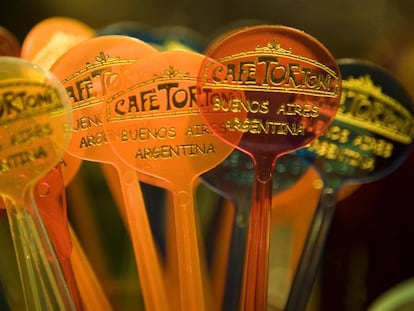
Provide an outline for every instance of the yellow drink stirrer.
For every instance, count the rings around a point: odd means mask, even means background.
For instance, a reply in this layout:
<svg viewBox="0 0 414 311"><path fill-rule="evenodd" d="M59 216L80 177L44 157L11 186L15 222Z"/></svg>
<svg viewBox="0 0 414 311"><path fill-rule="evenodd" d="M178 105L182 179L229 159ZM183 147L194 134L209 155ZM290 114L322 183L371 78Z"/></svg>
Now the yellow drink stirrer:
<svg viewBox="0 0 414 311"><path fill-rule="evenodd" d="M2 109L0 124L0 136L1 140L0 153L1 162L0 189L8 213L11 231L23 287L27 310L74 310L71 298L55 258L49 261L48 258L53 258L54 253L42 222L36 205L32 204L29 209L25 201L27 193L33 195L33 187L39 179L52 169L60 160L66 148L71 136L72 113L68 96L61 84L54 76L35 65L22 59L11 57L0 57L0 94Z"/></svg>

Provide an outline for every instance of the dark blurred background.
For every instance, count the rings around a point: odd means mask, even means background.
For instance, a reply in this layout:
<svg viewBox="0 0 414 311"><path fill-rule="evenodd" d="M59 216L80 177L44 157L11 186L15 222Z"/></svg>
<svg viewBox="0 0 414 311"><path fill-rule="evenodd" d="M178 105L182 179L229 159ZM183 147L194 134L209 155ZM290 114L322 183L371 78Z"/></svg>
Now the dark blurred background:
<svg viewBox="0 0 414 311"><path fill-rule="evenodd" d="M352 57L370 60L389 69L399 78L410 94L414 96L414 2L410 0L350 0L346 1L268 0L247 1L221 0L197 1L186 0L176 1L159 0L143 1L72 0L36 1L13 0L2 6L0 13L0 25L12 31L21 41L35 24L48 17L55 16L66 16L75 18L97 29L119 21L136 21L153 28L168 26L184 26L201 35L207 44L224 30L235 25L254 23L282 24L300 29L315 37L327 47L336 58ZM384 292L401 282L414 276L414 166L414 158L412 154L402 167L383 179L362 186L351 195L339 203L326 247L321 276L321 294L320 311L354 311L363 310Z"/></svg>
<svg viewBox="0 0 414 311"><path fill-rule="evenodd" d="M35 24L48 17L61 15L76 18L96 29L100 29L113 23L123 21L135 21L152 28L176 25L184 26L201 35L208 42L229 27L251 23L261 23L282 24L300 29L315 37L327 47L336 58L351 57L359 57L369 59L388 66L413 42L413 24L414 3L409 0L368 0L364 1L352 0L345 1L273 0L244 1L226 0L193 1L189 0L167 1L168 0L135 1L119 0L115 1L101 0L63 0L49 1L45 0L31 1L14 0L8 2L7 7L0 11L0 25L12 31L21 41ZM405 68L408 76L413 74L413 68Z"/></svg>
<svg viewBox="0 0 414 311"><path fill-rule="evenodd" d="M58 15L68 16L79 19L95 28L99 28L114 22L125 20L134 20L153 27L173 25L180 25L188 27L207 37L212 36L222 28L232 23L244 20L257 20L274 24L283 24L301 29L316 37L323 43L338 57L366 56L379 44L390 41L402 34L406 35L405 40L410 40L412 29L413 2L409 0L371 0L361 1L355 0L343 1L271 0L243 1L225 0L194 1L188 0L171 1L163 0L139 1L75 0L48 0L28 1L16 0L7 2L7 9L2 9L0 13L0 21L3 26L13 31L22 40L32 26L36 23L47 17Z"/></svg>

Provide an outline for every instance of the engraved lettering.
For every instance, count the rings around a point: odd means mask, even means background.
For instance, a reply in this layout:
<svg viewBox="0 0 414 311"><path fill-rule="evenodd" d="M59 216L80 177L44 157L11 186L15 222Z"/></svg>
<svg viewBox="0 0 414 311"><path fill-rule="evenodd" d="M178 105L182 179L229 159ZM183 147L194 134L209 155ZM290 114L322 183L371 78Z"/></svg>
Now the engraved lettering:
<svg viewBox="0 0 414 311"><path fill-rule="evenodd" d="M138 149L136 153L135 157L143 160L148 159L170 159L176 157L185 157L206 156L211 153L215 152L214 144L184 144L175 146L167 145L155 146L151 148L150 147L146 147L142 149Z"/></svg>
<svg viewBox="0 0 414 311"><path fill-rule="evenodd" d="M253 101L248 100L244 102L244 101L238 98L232 98L229 100L218 97L214 97L213 107L213 111L234 112L240 112L242 111L254 113L267 114L269 111L269 101L266 100L261 102L253 100Z"/></svg>
<svg viewBox="0 0 414 311"><path fill-rule="evenodd" d="M154 129L146 128L141 128L133 130L129 130L123 129L121 132L121 142L134 141L144 141L152 139L159 139L161 140L174 138L176 135L176 131L175 127L166 128L165 126L160 128L152 128Z"/></svg>
<svg viewBox="0 0 414 311"><path fill-rule="evenodd" d="M52 130L50 126L50 124L35 124L33 127L21 129L11 135L11 145L18 145L30 142L30 141L49 136L52 134Z"/></svg>
<svg viewBox="0 0 414 311"><path fill-rule="evenodd" d="M79 147L80 149L84 148L88 148L103 145L108 143L104 132L99 132L95 134L94 135L90 134L87 135L82 137L79 143Z"/></svg>
<svg viewBox="0 0 414 311"><path fill-rule="evenodd" d="M295 55L285 49L284 53L279 53L277 45L270 48L263 48L257 47L256 51L251 51L228 56L206 70L205 77L209 77L210 81L206 81L204 86L218 89L221 86L227 86L231 85L235 88L250 90L264 90L269 91L276 90L280 92L307 94L317 94L328 97L337 97L339 87L337 74L332 70L314 60L301 56Z"/></svg>
<svg viewBox="0 0 414 311"><path fill-rule="evenodd" d="M43 158L47 158L47 154L43 147L39 145L39 147L29 150L27 150L7 156L7 157L0 160L0 174L6 173L8 171L22 166L27 165L39 159Z"/></svg>
<svg viewBox="0 0 414 311"><path fill-rule="evenodd" d="M188 128L185 133L186 136L198 136L209 135L213 135L213 134L209 129L207 124L197 124Z"/></svg>
<svg viewBox="0 0 414 311"><path fill-rule="evenodd" d="M335 143L330 142L326 140L322 140L316 139L308 146L309 150L320 156L330 160L334 160L340 163L346 164L352 167L358 168L364 170L373 171L375 167L375 157L368 155L364 155L357 151L346 147L341 148Z"/></svg>
<svg viewBox="0 0 414 311"><path fill-rule="evenodd" d="M282 135L291 135L296 136L305 134L305 129L303 124L299 124L293 123L289 124L286 122L270 121L268 120L264 121L260 119L254 119L256 118L242 120L235 118L226 122L226 128L232 131L239 131L244 133L248 132L254 134L258 134L265 133L263 134Z"/></svg>
<svg viewBox="0 0 414 311"><path fill-rule="evenodd" d="M319 111L319 106L317 105L305 104L299 105L301 104L289 103L285 103L280 105L280 106L276 112L277 115L294 116L298 116L308 118L315 118L319 117L320 112Z"/></svg>
<svg viewBox="0 0 414 311"><path fill-rule="evenodd" d="M153 112L157 112L172 111L184 109L191 109L197 105L196 96L196 86L180 87L180 83L162 83L153 88L142 91L137 94L131 94L126 97L118 98L113 105L113 113L118 116L138 115L136 113Z"/></svg>
<svg viewBox="0 0 414 311"><path fill-rule="evenodd" d="M83 116L73 122L73 131L76 132L80 130L87 130L91 128L91 127L95 127L99 126L103 124L102 115L103 114L98 114L97 116L96 114L92 116Z"/></svg>
<svg viewBox="0 0 414 311"><path fill-rule="evenodd" d="M343 82L343 90L339 109L336 118L344 122L355 125L381 135L394 141L406 144L410 143L414 137L414 120L412 115L400 103L384 94L380 88L374 86L369 76L364 76L357 79L351 78Z"/></svg>
<svg viewBox="0 0 414 311"><path fill-rule="evenodd" d="M0 118L6 118L9 120L13 118L17 118L28 117L42 112L51 111L51 109L58 109L63 107L62 99L59 97L55 89L47 85L43 85L38 83L24 82L15 82L17 83L0 85L0 90L5 89L7 90L1 93L0 94Z"/></svg>

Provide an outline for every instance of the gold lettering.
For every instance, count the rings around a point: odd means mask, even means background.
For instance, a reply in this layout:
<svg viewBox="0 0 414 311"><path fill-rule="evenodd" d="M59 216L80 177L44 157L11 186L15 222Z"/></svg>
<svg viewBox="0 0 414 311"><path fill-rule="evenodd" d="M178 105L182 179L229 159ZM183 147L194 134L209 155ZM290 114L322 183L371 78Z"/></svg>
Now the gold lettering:
<svg viewBox="0 0 414 311"><path fill-rule="evenodd" d="M317 105L303 104L289 103L285 103L280 105L280 106L276 112L277 115L294 116L298 116L306 118L315 118L319 117L319 106Z"/></svg>
<svg viewBox="0 0 414 311"><path fill-rule="evenodd" d="M215 111L232 112L236 112L234 113L245 111L245 112L265 114L269 113L269 101L266 100L261 102L253 100L242 101L240 98L231 98L228 100L224 98L214 97L213 104L213 110Z"/></svg>
<svg viewBox="0 0 414 311"><path fill-rule="evenodd" d="M349 139L350 131L347 129L343 129L336 125L333 125L332 123L332 125L328 127L323 135L323 137L324 137L331 140L336 141L339 143L347 143Z"/></svg>
<svg viewBox="0 0 414 311"><path fill-rule="evenodd" d="M188 136L198 136L209 135L213 135L206 124L195 124L197 125L190 126L186 131L185 135Z"/></svg>
<svg viewBox="0 0 414 311"><path fill-rule="evenodd" d="M263 122L263 120L254 118L252 119L247 118L243 121L237 118L232 119L234 120L228 120L226 123L226 128L231 131L239 131L244 133L248 132L254 134L259 134L263 133L266 134L289 135L296 136L305 134L305 129L303 124L299 124L293 123L289 124L286 122L280 122L267 120Z"/></svg>
<svg viewBox="0 0 414 311"><path fill-rule="evenodd" d="M135 155L136 158L144 160L149 159L168 159L180 157L185 157L206 156L211 153L215 152L214 144L184 144L175 146L167 145L155 146L151 148L149 147L139 148Z"/></svg>
<svg viewBox="0 0 414 311"><path fill-rule="evenodd" d="M368 92L355 91L351 89L345 88L341 98L341 102L336 119L358 126L376 133L398 142L407 144L411 142L414 137L414 120L412 115L399 103L383 95L378 95L374 96ZM371 88L367 87L368 91Z"/></svg>
<svg viewBox="0 0 414 311"><path fill-rule="evenodd" d="M277 57L273 55L268 55L264 56L253 56L249 59L236 57L233 59L228 59L226 63L220 65L213 68L211 72L212 79L216 84L232 84L241 86L252 85L260 87L271 87L316 90L320 92L328 92L334 94L337 92L337 77L335 73L329 70L320 71L321 67L310 67L309 63L295 62L291 62L281 57Z"/></svg>
<svg viewBox="0 0 414 311"><path fill-rule="evenodd" d="M379 156L383 158L389 158L392 154L393 148L393 144L382 139L366 135L358 135L353 141L353 145L364 151L367 151L372 153L377 156Z"/></svg>
<svg viewBox="0 0 414 311"><path fill-rule="evenodd" d="M336 143L332 143L328 141L324 140L316 139L308 146L309 151L314 152L319 156L331 160L338 162L339 164L346 165L363 170L372 171L375 167L375 158L372 156L362 154L356 150L354 150L347 148L340 148Z"/></svg>
<svg viewBox="0 0 414 311"><path fill-rule="evenodd" d="M128 141L145 141L151 139L160 139L160 140L172 138L176 136L176 127L165 128L167 127L162 127L160 128L154 128L152 129L148 128L128 129L130 130L123 129L121 132L121 140L125 142Z"/></svg>

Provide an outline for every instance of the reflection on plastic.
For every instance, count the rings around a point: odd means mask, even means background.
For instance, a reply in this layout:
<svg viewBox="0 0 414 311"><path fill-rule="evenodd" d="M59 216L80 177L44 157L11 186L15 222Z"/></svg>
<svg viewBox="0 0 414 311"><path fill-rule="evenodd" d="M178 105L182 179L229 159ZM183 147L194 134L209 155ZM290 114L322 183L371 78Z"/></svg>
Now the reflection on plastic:
<svg viewBox="0 0 414 311"><path fill-rule="evenodd" d="M404 162L412 148L412 142L414 135L414 107L407 93L396 79L384 69L372 63L363 60L343 59L338 61L343 76L343 89L340 108L332 124L320 138L312 143L308 148L302 149L296 152L318 171L324 183L319 203L311 226L286 307L286 311L305 310L308 300L317 272L321 255L333 216L336 205L338 193L344 186L354 183L360 184L374 181L385 176L393 171Z"/></svg>
<svg viewBox="0 0 414 311"><path fill-rule="evenodd" d="M211 133L201 116L197 99L197 73L204 56L194 52L177 50L161 52L144 59L134 64L115 79L106 97L106 112L105 128L107 136L118 155L139 172L164 180L172 194L175 219L181 306L180 310L211 310L205 305L212 300L204 297L203 284L200 265L200 258L193 196L194 186L198 176L221 162L233 149ZM179 297L171 297L175 300Z"/></svg>
<svg viewBox="0 0 414 311"><path fill-rule="evenodd" d="M338 109L341 90L341 76L335 60L328 50L318 41L304 32L286 26L258 25L230 32L211 44L200 70L200 87L207 95L205 105L201 107L202 113L213 131L225 141L250 156L253 160L255 171L252 206L250 217L248 245L244 276L242 305L245 310L267 310L267 291L271 201L273 173L276 161L282 155L304 147L322 134L332 121ZM219 122L226 126L219 128L215 124Z"/></svg>
<svg viewBox="0 0 414 311"><path fill-rule="evenodd" d="M155 48L136 38L118 35L109 35L102 37L96 37L85 41L72 48L56 60L50 70L59 78L69 94L73 109L73 132L72 139L67 149L68 153L81 159L113 165L118 173L118 180L111 181L120 183L125 204L126 210L120 210L125 215L134 249L136 262L140 277L144 300L148 309L161 311L168 310L168 305L162 277L160 264L152 236L136 171L130 168L113 152L103 128L103 121L105 113L103 103L104 97L113 81L121 72L141 58L157 52Z"/></svg>
<svg viewBox="0 0 414 311"><path fill-rule="evenodd" d="M19 58L9 57L3 57L0 61L0 90L3 108L0 117L0 135L1 139L0 154L1 160L0 174L1 194L6 207L21 277L22 286L24 290L26 306L29 310L41 310L45 308L45 304L50 304L62 310L73 310L74 306L56 259L37 207L33 199L30 206L26 206L26 194L34 195L34 185L59 162L71 137L72 113L68 96L64 88L54 76L32 63Z"/></svg>

